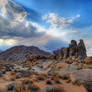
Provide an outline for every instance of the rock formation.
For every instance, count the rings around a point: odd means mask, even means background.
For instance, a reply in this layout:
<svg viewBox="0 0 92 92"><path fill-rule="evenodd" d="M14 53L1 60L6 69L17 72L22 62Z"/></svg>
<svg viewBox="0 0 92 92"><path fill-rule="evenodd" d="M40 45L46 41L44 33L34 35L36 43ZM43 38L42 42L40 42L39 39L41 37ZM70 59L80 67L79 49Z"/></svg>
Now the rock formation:
<svg viewBox="0 0 92 92"><path fill-rule="evenodd" d="M86 50L86 48L83 40L81 39L79 43L77 44L78 43L74 40L73 39L69 45L70 46L66 48L62 48L58 50L56 50L54 52L55 58L58 59L64 58L71 57L82 59L85 59L83 58L87 57Z"/></svg>
<svg viewBox="0 0 92 92"><path fill-rule="evenodd" d="M81 59L86 57L87 56L86 52L86 48L84 43L83 40L80 40L79 44L78 45L78 57L81 58Z"/></svg>
<svg viewBox="0 0 92 92"><path fill-rule="evenodd" d="M77 57L77 50L78 46L77 48L77 42L74 40L72 40L70 45L69 46L69 56L73 56Z"/></svg>

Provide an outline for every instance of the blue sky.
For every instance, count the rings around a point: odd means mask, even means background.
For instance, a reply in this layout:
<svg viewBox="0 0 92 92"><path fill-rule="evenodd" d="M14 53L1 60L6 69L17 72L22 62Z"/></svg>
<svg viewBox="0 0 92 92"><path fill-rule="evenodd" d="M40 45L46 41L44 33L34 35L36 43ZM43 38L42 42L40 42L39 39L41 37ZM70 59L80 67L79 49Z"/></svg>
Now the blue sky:
<svg viewBox="0 0 92 92"><path fill-rule="evenodd" d="M0 14L0 18L1 20L0 25L4 25L0 28L0 38L1 36L0 43L0 49L4 49L4 50L10 47L17 45L34 45L39 47L43 49L52 51L53 50L64 46L68 46L69 42L73 39L74 39L78 41L80 39L84 39L85 43L87 47L87 51L88 55L92 55L92 20L91 22L92 14L92 0L5 0L1 0ZM3 26L6 26L4 29ZM9 24L8 25L8 26L5 25ZM7 41L8 39L8 43Z"/></svg>

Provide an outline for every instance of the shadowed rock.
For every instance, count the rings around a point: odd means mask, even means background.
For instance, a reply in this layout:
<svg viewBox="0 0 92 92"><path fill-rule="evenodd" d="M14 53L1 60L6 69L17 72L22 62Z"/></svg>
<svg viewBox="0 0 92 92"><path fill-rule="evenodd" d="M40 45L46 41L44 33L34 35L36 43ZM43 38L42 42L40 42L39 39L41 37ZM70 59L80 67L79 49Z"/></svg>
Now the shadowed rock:
<svg viewBox="0 0 92 92"><path fill-rule="evenodd" d="M58 50L56 50L55 49L54 54L56 58L56 59L60 59L64 58L71 57L82 59L85 59L87 56L86 52L86 48L83 40L81 39L79 43L77 44L78 43L74 40L73 39L69 45L70 46L66 48L62 48Z"/></svg>

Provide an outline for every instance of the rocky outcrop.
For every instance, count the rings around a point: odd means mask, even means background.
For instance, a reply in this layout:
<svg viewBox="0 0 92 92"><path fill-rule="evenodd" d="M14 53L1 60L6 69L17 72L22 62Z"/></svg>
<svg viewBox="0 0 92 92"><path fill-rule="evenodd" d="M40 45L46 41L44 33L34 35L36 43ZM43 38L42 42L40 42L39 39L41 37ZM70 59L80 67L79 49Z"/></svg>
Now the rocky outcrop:
<svg viewBox="0 0 92 92"><path fill-rule="evenodd" d="M69 56L75 56L76 58L77 54L77 50L78 46L77 48L77 42L74 40L72 40L69 46Z"/></svg>
<svg viewBox="0 0 92 92"><path fill-rule="evenodd" d="M78 52L78 57L82 59L83 58L87 57L85 44L84 44L83 40L80 40L79 44L78 45L78 50L77 54Z"/></svg>
<svg viewBox="0 0 92 92"><path fill-rule="evenodd" d="M79 40L81 41L77 44L78 43L74 40L73 39L69 45L70 46L66 48L62 48L58 50L55 50L54 53L56 59L60 59L64 58L71 57L82 59L86 58L87 57L85 44L84 44L83 40Z"/></svg>

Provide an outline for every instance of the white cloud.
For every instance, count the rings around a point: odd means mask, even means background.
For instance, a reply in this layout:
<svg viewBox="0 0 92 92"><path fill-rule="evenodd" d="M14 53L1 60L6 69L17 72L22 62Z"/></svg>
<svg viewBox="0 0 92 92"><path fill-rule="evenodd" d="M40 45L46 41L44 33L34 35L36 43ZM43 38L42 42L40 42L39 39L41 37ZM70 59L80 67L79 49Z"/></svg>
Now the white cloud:
<svg viewBox="0 0 92 92"><path fill-rule="evenodd" d="M85 42L87 49L87 54L88 56L92 56L92 39L89 39L85 40Z"/></svg>
<svg viewBox="0 0 92 92"><path fill-rule="evenodd" d="M9 38L10 39L2 39L4 38L0 39L0 50L5 50L13 46L17 45L17 40Z"/></svg>
<svg viewBox="0 0 92 92"><path fill-rule="evenodd" d="M73 17L69 17L67 18L58 16L58 15L54 13L51 13L42 17L44 21L47 21L45 22L50 24L50 25L46 32L48 32L46 33L55 37L57 37L63 41L68 42L72 39L75 39L72 37L76 37L77 31L77 30L69 28L67 28L67 27L73 23L75 19L80 17L80 15L78 14ZM66 30L65 28L66 27Z"/></svg>
<svg viewBox="0 0 92 92"><path fill-rule="evenodd" d="M6 44L4 45L11 45L9 46L15 45L17 41L13 39L0 39L0 45L4 44L2 45Z"/></svg>
<svg viewBox="0 0 92 92"><path fill-rule="evenodd" d="M78 14L77 13L76 18L80 18L80 14Z"/></svg>
<svg viewBox="0 0 92 92"><path fill-rule="evenodd" d="M80 17L80 15L78 14L75 16L71 18L69 18L61 17L54 13L51 13L42 17L44 21L45 19L46 21L46 22L51 24L51 26L50 27L55 29L56 28L62 29L67 26L73 23L75 19Z"/></svg>

